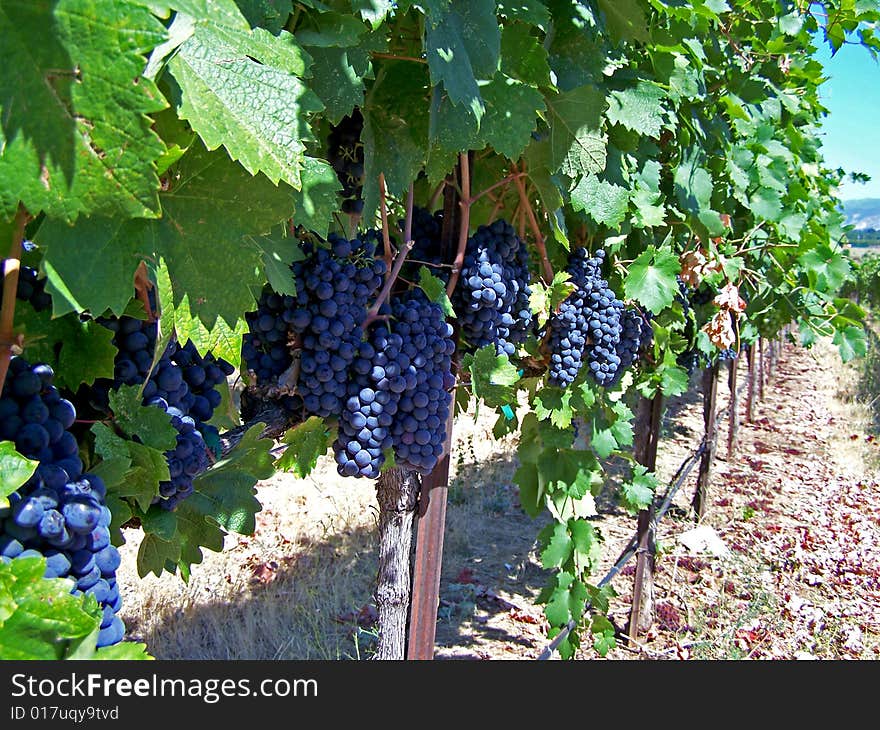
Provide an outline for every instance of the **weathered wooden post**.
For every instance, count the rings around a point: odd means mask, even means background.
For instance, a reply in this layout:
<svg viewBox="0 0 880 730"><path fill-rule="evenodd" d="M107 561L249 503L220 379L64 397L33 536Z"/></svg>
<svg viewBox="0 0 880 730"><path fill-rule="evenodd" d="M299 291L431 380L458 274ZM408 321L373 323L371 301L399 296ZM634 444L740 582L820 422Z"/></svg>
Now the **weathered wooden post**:
<svg viewBox="0 0 880 730"><path fill-rule="evenodd" d="M698 474L697 487L693 502L693 507L698 520L702 520L708 503L708 491L711 469L715 456L717 441L717 425L715 416L719 367L717 363L704 370L703 377L704 421L704 450L702 455Z"/></svg>

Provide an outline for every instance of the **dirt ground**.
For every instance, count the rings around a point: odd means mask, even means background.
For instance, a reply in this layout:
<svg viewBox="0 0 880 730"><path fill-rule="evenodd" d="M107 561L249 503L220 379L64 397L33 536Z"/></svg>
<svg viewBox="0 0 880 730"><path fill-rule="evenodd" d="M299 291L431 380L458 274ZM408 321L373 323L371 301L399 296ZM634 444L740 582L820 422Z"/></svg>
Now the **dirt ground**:
<svg viewBox="0 0 880 730"><path fill-rule="evenodd" d="M654 625L635 645L620 639L608 659L880 658L880 439L872 434L876 421L864 392L865 369L841 365L834 349L824 343L809 352L789 346L784 350L752 423L741 423L736 454L727 458L727 419L720 423L719 446L703 524L712 528L729 554L721 557L686 549L678 537L693 528L694 471L681 489L657 533ZM208 553L187 584L172 576L138 578L134 566L139 533L129 532L119 575L129 638L143 640L158 659L361 659L369 657L376 637L372 592L376 569L376 509L373 482L339 478L328 458L305 481L281 474L257 487L263 507L254 537L229 536L223 553ZM535 659L548 643L541 609L534 601L546 578L535 551L535 538L543 523L522 513L513 481L516 435L497 440L491 435L492 417L458 419L452 462L435 657L443 659ZM658 474L663 485L702 439L702 403L696 378L690 393L669 403L659 448ZM601 499L596 524L605 542L596 582L605 574L635 530L635 519ZM627 625L633 578L632 561L612 583L618 594L608 615L622 633ZM719 387L719 408L728 402L727 378ZM578 657L599 659L587 644ZM748 373L742 362L740 384Z"/></svg>

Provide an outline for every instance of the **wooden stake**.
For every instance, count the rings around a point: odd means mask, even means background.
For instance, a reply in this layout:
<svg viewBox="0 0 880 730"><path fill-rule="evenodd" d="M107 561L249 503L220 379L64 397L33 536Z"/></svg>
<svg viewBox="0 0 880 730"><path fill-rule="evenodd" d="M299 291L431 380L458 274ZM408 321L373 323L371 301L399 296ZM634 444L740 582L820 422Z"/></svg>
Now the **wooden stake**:
<svg viewBox="0 0 880 730"><path fill-rule="evenodd" d="M729 399L727 450L728 460L732 459L736 449L739 422L737 382L738 366L740 357L739 356L729 362L729 373L728 382L730 394Z"/></svg>
<svg viewBox="0 0 880 730"><path fill-rule="evenodd" d="M754 405L756 389L756 377L755 348L753 343L748 346L748 386L747 395L746 418L748 423L753 422L754 414Z"/></svg>
<svg viewBox="0 0 880 730"><path fill-rule="evenodd" d="M704 516L708 502L708 492L711 469L715 457L717 442L717 425L715 416L719 367L716 361L716 364L704 370L703 377L704 421L705 447L702 455L698 474L697 487L693 502L693 507L698 520L701 521Z"/></svg>
<svg viewBox="0 0 880 730"><path fill-rule="evenodd" d="M633 591L633 596L628 628L628 635L632 643L636 641L640 633L646 632L653 623L654 609L654 584L653 580L655 556L655 541L654 506L653 502L647 509L640 511L638 518L637 537L637 560ZM635 424L636 438L633 452L635 460L651 471L655 471L662 415L662 395L658 392L653 399L640 398L637 406Z"/></svg>

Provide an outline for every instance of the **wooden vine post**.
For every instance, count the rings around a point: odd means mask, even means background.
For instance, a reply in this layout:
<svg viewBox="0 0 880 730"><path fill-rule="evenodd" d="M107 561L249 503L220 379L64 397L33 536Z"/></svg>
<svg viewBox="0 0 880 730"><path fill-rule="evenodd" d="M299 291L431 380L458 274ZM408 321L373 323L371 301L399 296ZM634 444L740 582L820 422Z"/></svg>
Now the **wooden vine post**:
<svg viewBox="0 0 880 730"><path fill-rule="evenodd" d="M739 423L737 378L738 374L738 366L740 358L739 356L729 361L729 365L728 382L730 394L729 398L728 419L727 451L728 459L732 459L736 449Z"/></svg>
<svg viewBox="0 0 880 730"><path fill-rule="evenodd" d="M754 405L756 390L756 373L755 350L754 344L748 345L748 382L746 408L746 422L751 423L754 417Z"/></svg>
<svg viewBox="0 0 880 730"><path fill-rule="evenodd" d="M396 468L383 472L377 483L377 500L379 507L379 561L377 587L375 597L378 615L379 636L374 660L401 660L405 658L406 640L411 588L410 565L413 524L418 500L420 481L417 472Z"/></svg>
<svg viewBox="0 0 880 730"><path fill-rule="evenodd" d="M763 402L764 398L765 374L764 339L759 336L758 343L758 388L759 392L758 393L760 401Z"/></svg>
<svg viewBox="0 0 880 730"><path fill-rule="evenodd" d="M705 369L703 375L704 449L701 458L698 474L697 487L693 501L693 505L698 521L702 520L708 503L708 491L711 469L715 457L717 441L716 403L719 368L717 361L713 366Z"/></svg>
<svg viewBox="0 0 880 730"><path fill-rule="evenodd" d="M648 508L639 512L637 527L637 559L628 632L629 639L634 641L652 625L654 612L653 595L653 581L655 550L655 511L653 501ZM633 452L634 459L651 471L655 471L662 415L662 394L658 392L651 400L640 396L637 407L634 426L636 435Z"/></svg>
<svg viewBox="0 0 880 730"><path fill-rule="evenodd" d="M444 456L431 473L422 478L418 506L416 551L414 564L408 648L406 658L410 660L433 660L441 574L453 425L455 396L454 391L446 427ZM461 206L462 198L467 202L470 194L470 156L463 155L454 176L450 176L444 189L444 211L440 245L442 261L451 261L455 252L455 261L450 283L452 289L458 279L456 266L460 268L463 259L469 220L469 209L467 204ZM453 338L458 339L457 327Z"/></svg>

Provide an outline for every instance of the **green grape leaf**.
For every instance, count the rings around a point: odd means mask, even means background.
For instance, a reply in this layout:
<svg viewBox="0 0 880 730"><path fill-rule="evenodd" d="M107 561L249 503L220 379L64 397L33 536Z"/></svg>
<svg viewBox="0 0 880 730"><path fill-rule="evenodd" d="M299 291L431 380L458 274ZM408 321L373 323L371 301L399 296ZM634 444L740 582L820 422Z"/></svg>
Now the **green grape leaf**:
<svg viewBox="0 0 880 730"><path fill-rule="evenodd" d="M621 491L622 505L627 511L633 514L648 507L653 499L658 485L655 475L647 471L646 467L637 464L633 470L633 474L631 479L623 483Z"/></svg>
<svg viewBox="0 0 880 730"><path fill-rule="evenodd" d="M541 420L548 418L553 425L561 429L566 429L571 425L574 413L571 403L572 393L570 389L562 389L551 387L545 387L535 393L533 400L533 406L536 416Z"/></svg>
<svg viewBox="0 0 880 730"><path fill-rule="evenodd" d="M519 158L531 140L531 134L537 127L538 114L544 111L545 107L543 95L531 86L499 73L495 76L491 82L481 87L482 97L485 103L486 111L481 123L481 138L498 152L515 161Z"/></svg>
<svg viewBox="0 0 880 730"><path fill-rule="evenodd" d="M301 188L293 192L293 217L296 224L325 238L334 219L334 213L339 209L338 192L342 189L338 178L332 167L324 161L311 157L304 157L301 179ZM292 257L291 261L298 259Z"/></svg>
<svg viewBox="0 0 880 730"><path fill-rule="evenodd" d="M31 307L16 307L15 318L15 330L25 336L24 352L32 362L43 362L52 366L55 373L54 384L76 391L81 383L91 384L99 377L113 377L116 348L112 343L113 333L93 320L82 321L78 316L72 314L52 319L49 311L35 312Z"/></svg>
<svg viewBox="0 0 880 730"><path fill-rule="evenodd" d="M140 660L154 660L154 657L149 654L145 644L131 641L123 641L114 645L98 648L92 658L96 660L123 660L127 661Z"/></svg>
<svg viewBox="0 0 880 730"><path fill-rule="evenodd" d="M564 626L573 618L576 622L583 614L587 598L587 589L585 584L566 571L562 571L556 576L555 585L546 603L545 615L552 626Z"/></svg>
<svg viewBox="0 0 880 730"><path fill-rule="evenodd" d="M144 257L137 234L142 224L138 222L100 217L91 218L82 217L72 226L60 220L47 219L40 227L34 240L43 250L42 268L47 276L47 290L53 298L53 316L58 317L70 312L79 313L88 310L99 314L108 310L121 316L131 299L135 272ZM83 255L84 250L90 251L88 256Z"/></svg>
<svg viewBox="0 0 880 730"><path fill-rule="evenodd" d="M305 146L313 137L305 116L323 109L320 100L301 80L311 60L289 33L283 31L276 37L264 29L214 23L210 18L193 18L179 12L174 23L192 23L194 33L179 46L167 65L181 89L180 118L187 120L210 151L222 146L252 174L263 172L275 185L281 179L296 188L300 188Z"/></svg>
<svg viewBox="0 0 880 730"><path fill-rule="evenodd" d="M597 562L600 556L600 537L592 523L582 518L576 518L568 520L568 530L570 537L575 565L580 574L590 573Z"/></svg>
<svg viewBox="0 0 880 730"><path fill-rule="evenodd" d="M4 504L7 496L11 494L29 479L34 473L40 462L29 459L17 452L13 441L0 441L0 509Z"/></svg>
<svg viewBox="0 0 880 730"><path fill-rule="evenodd" d="M121 3L110 0L59 0L50 3L6 2L0 7L0 69L0 181L0 216L13 214L20 200L33 215L41 210L56 218L71 220L84 213L152 217L157 215L159 182L155 165L166 149L151 127L150 113L160 111L167 105L153 82L143 77L146 53L165 40L165 29L149 10L137 3Z"/></svg>
<svg viewBox="0 0 880 730"><path fill-rule="evenodd" d="M262 273L262 250L248 244L247 237L265 234L292 214L294 203L294 191L284 184L274 185L261 175L252 177L223 153L211 153L196 142L175 169L174 184L161 196L164 213L161 221L145 223L143 235L155 259L163 255L167 263L176 305L188 294L190 311L209 328L213 328L219 316L228 323L236 322L243 312L254 309L254 291L258 292L265 280Z"/></svg>
<svg viewBox="0 0 880 730"><path fill-rule="evenodd" d="M336 429L328 429L321 418L311 416L304 422L288 430L281 441L289 446L276 463L277 468L292 472L301 478L306 477L315 467L319 458L325 454L336 437Z"/></svg>
<svg viewBox="0 0 880 730"><path fill-rule="evenodd" d="M365 180L363 190L365 216L370 216L379 204L378 175L383 172L388 192L392 195L403 194L426 162L425 140L429 132L429 78L423 65L397 61L384 64L366 98L366 105L363 110L364 122L363 132Z"/></svg>
<svg viewBox="0 0 880 730"><path fill-rule="evenodd" d="M350 59L350 54L357 53L357 49L332 47L318 47L306 46L314 61L311 70L313 76L309 81L311 89L323 102L327 119L333 124L338 124L343 117L351 113L355 107L363 106L365 89L362 77Z"/></svg>
<svg viewBox="0 0 880 730"><path fill-rule="evenodd" d="M491 78L497 69L500 55L500 28L493 3L470 3L465 0L450 0L448 9L444 9L439 15L430 12L425 24L425 46L428 65L433 85L442 83L453 104L457 106L462 105L478 121L482 118L484 108L477 79Z"/></svg>
<svg viewBox="0 0 880 730"><path fill-rule="evenodd" d="M649 245L631 265L625 279L624 286L625 296L629 299L634 299L656 314L671 305L678 290L676 275L681 271L678 258L668 245L658 248Z"/></svg>
<svg viewBox="0 0 880 730"><path fill-rule="evenodd" d="M545 97L548 110L549 138L549 172L555 172L561 168L564 173L574 178L587 174L600 172L605 169L606 155L606 142L601 132L602 116L606 106L604 94L596 87L585 85L561 94Z"/></svg>
<svg viewBox="0 0 880 730"><path fill-rule="evenodd" d="M680 165L675 169L674 182L675 193L679 202L683 209L691 213L695 219L694 223L703 225L709 234L714 236L723 235L725 227L718 213L712 209L712 197L714 186L712 177L708 170L700 165L701 154L698 150L694 149L685 157Z"/></svg>
<svg viewBox="0 0 880 730"><path fill-rule="evenodd" d="M845 363L857 357L864 357L867 352L867 344L865 332L862 328L854 326L849 326L835 331L832 343L838 347L841 359Z"/></svg>
<svg viewBox="0 0 880 730"><path fill-rule="evenodd" d="M503 27L501 39L501 70L503 74L535 87L547 87L551 85L550 76L550 69L547 52L538 39L531 32L529 26L524 23L516 22Z"/></svg>
<svg viewBox="0 0 880 730"><path fill-rule="evenodd" d="M543 492L541 489L536 465L531 463L523 463L515 472L513 479L519 490L519 501L525 512L530 516L534 518L540 514L544 508Z"/></svg>
<svg viewBox="0 0 880 730"><path fill-rule="evenodd" d="M287 0L236 0L236 4L244 17L252 27L261 27L276 35L283 29L291 11L291 3Z"/></svg>
<svg viewBox="0 0 880 730"><path fill-rule="evenodd" d="M303 259L304 255L296 238L290 237L276 237L262 236L245 238L254 245L261 253L263 265L268 282L273 290L279 294L286 295L296 295L296 288L294 278L290 267L292 263Z"/></svg>
<svg viewBox="0 0 880 730"><path fill-rule="evenodd" d="M168 563L175 564L181 559L181 545L178 537L171 541L162 540L155 534L147 533L142 540L138 550L137 559L137 565L138 575L142 578L151 572L160 578Z"/></svg>
<svg viewBox="0 0 880 730"><path fill-rule="evenodd" d="M419 286L425 293L430 301L440 305L446 317L456 318L451 301L446 293L446 287L442 280L432 274L428 268L424 265L419 268Z"/></svg>
<svg viewBox="0 0 880 730"><path fill-rule="evenodd" d="M496 4L498 15L511 20L517 20L546 30L550 23L550 14L545 3L540 0L498 0Z"/></svg>
<svg viewBox="0 0 880 730"><path fill-rule="evenodd" d="M615 628L608 618L600 615L597 615L592 618L590 629L593 639L593 646L599 655L604 658L610 650L616 647L615 632Z"/></svg>
<svg viewBox="0 0 880 730"><path fill-rule="evenodd" d="M160 331L166 332L166 337L170 338L172 332L176 332L178 341L184 345L190 340L203 357L209 352L220 358L224 359L240 370L240 358L242 337L247 331L247 325L244 319L237 319L235 328L231 328L223 319L218 318L213 328L208 329L199 318L193 316L189 306L189 295L186 294L176 307L173 302L173 289L165 258L160 258L158 265L154 268L159 302L162 315L159 321Z"/></svg>
<svg viewBox="0 0 880 730"><path fill-rule="evenodd" d="M607 113L608 120L613 124L618 124L641 135L655 138L659 136L664 120L664 115L663 101L666 97L666 92L654 83L641 79L636 85L620 91L612 91L608 98L609 105Z"/></svg>
<svg viewBox="0 0 880 730"><path fill-rule="evenodd" d="M632 41L647 43L649 39L649 33L647 20L641 6L637 0L598 0L598 4L605 16L607 28L615 42Z"/></svg>
<svg viewBox="0 0 880 730"><path fill-rule="evenodd" d="M194 494L186 500L187 506L208 518L222 528L243 534L252 534L255 528L255 513L261 510L261 505L255 497L255 485L259 480L268 478L275 473L274 460L270 452L274 441L260 436L266 425L259 423L250 427L239 442L221 460L216 462L211 468L194 479Z"/></svg>
<svg viewBox="0 0 880 730"><path fill-rule="evenodd" d="M541 553L542 566L546 569L561 568L569 561L573 554L574 546L566 524L558 523L549 525L542 533L543 541L545 546Z"/></svg>
<svg viewBox="0 0 880 730"><path fill-rule="evenodd" d="M605 180L601 180L593 174L583 176L577 185L571 192L571 198L572 208L576 211L584 211L598 223L603 224L611 228L616 228L626 217L630 195L628 190Z"/></svg>
<svg viewBox="0 0 880 730"><path fill-rule="evenodd" d="M47 579L43 577L46 566L45 557L21 558L7 562L0 561L0 660L54 660L63 659L76 652L78 648L92 637L99 626L101 613L96 601L90 597L71 595L72 582L68 579L55 578Z"/></svg>
<svg viewBox="0 0 880 730"><path fill-rule="evenodd" d="M472 355L467 353L462 362L462 369L470 374L471 389L474 396L481 399L490 407L497 407L516 402L515 390L512 386L520 379L516 366L511 363L507 355L496 355L495 345L486 345L478 350Z"/></svg>
<svg viewBox="0 0 880 730"><path fill-rule="evenodd" d="M798 261L805 269L812 285L828 292L836 292L850 275L851 269L850 263L841 252L832 250L828 245L821 245L800 256Z"/></svg>
<svg viewBox="0 0 880 730"><path fill-rule="evenodd" d="M177 432L170 422L170 417L161 408L154 406L145 406L141 404L140 387L123 385L118 390L109 392L109 400L115 423L129 437L137 435L143 444L163 452L175 448L177 441Z"/></svg>

